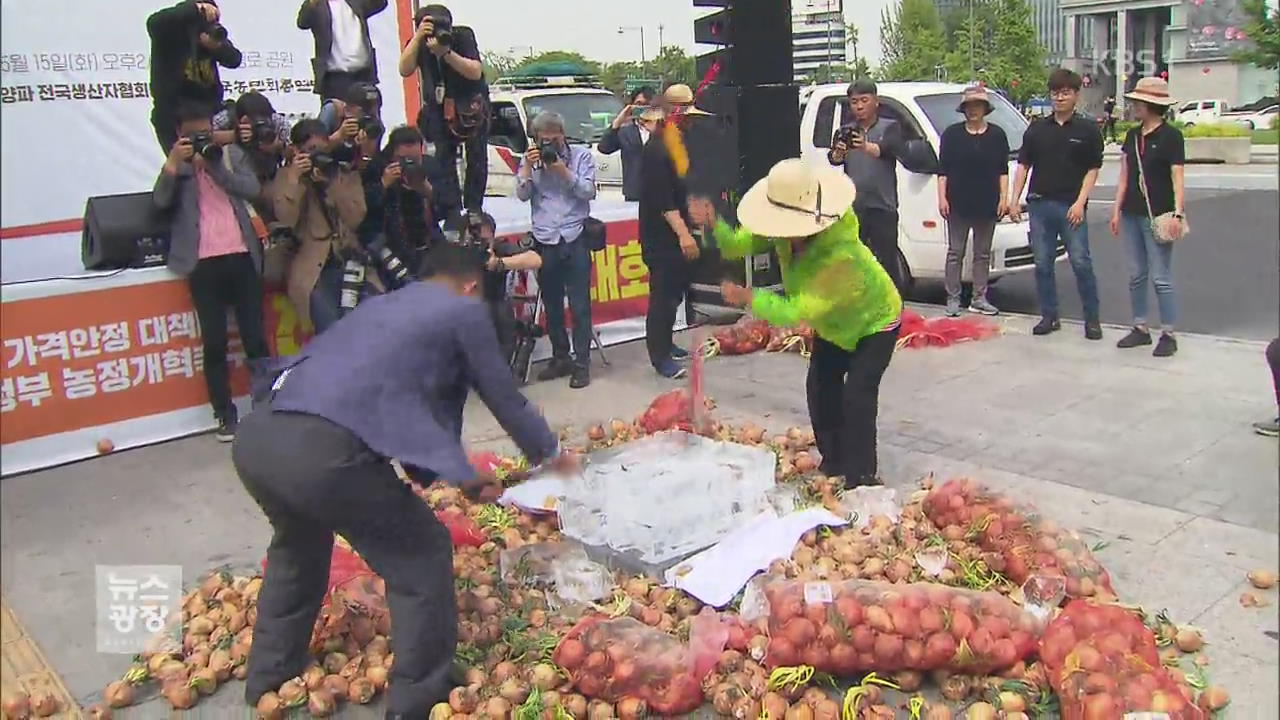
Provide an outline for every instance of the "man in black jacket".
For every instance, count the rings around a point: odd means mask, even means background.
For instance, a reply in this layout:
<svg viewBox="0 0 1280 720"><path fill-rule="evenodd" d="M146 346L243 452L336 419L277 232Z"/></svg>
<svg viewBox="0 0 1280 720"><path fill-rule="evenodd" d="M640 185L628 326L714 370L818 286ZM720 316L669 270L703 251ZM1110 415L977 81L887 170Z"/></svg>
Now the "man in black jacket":
<svg viewBox="0 0 1280 720"><path fill-rule="evenodd" d="M421 269L422 260L428 251L445 240L439 222L445 209L457 201L450 196L451 190L443 177L446 173L435 159L424 153L423 138L416 128L401 125L389 134L386 148L363 169L367 214L358 232L363 246L375 252L380 247L385 247L406 265L410 274L417 274ZM390 282L390 287L395 287L400 283Z"/></svg>
<svg viewBox="0 0 1280 720"><path fill-rule="evenodd" d="M388 0L303 0L297 20L298 29L312 31L315 43L315 56L312 61L315 78L315 91L323 100L342 98L346 89L356 82L377 85L376 53L370 38L368 20L388 7Z"/></svg>
<svg viewBox="0 0 1280 720"><path fill-rule="evenodd" d="M230 41L225 27L220 24L220 9L214 0L184 0L175 6L157 11L148 17L146 25L151 41L151 82L153 101L152 122L161 150L167 154L177 140L176 129L176 110L179 104L188 102L213 108L223 103L224 91L218 67L239 68L243 55Z"/></svg>
<svg viewBox="0 0 1280 720"><path fill-rule="evenodd" d="M617 116L601 138L598 147L599 152L606 155L621 151L624 199L628 201L639 201L642 190L642 160L643 150L651 133L663 115L659 109L650 107L654 93L651 88L641 87L633 93L629 103Z"/></svg>

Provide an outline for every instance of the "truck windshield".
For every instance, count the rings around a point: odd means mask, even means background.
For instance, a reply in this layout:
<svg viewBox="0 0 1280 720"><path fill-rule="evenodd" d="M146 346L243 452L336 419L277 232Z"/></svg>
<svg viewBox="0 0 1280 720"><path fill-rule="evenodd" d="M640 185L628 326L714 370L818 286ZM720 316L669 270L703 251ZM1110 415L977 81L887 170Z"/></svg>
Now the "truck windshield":
<svg viewBox="0 0 1280 720"><path fill-rule="evenodd" d="M593 143L598 141L622 108L621 102L612 95L605 93L582 93L535 96L523 100L526 117L531 120L541 112L548 111L560 114L565 119L565 133L568 137Z"/></svg>
<svg viewBox="0 0 1280 720"><path fill-rule="evenodd" d="M1021 147L1024 133L1028 125L1026 119L1003 97L993 92L989 97L995 111L988 116L989 122L1000 127L1007 136L1011 152L1010 157L1015 157ZM949 125L965 120L963 114L957 111L962 96L959 92L918 96L917 101L940 136Z"/></svg>

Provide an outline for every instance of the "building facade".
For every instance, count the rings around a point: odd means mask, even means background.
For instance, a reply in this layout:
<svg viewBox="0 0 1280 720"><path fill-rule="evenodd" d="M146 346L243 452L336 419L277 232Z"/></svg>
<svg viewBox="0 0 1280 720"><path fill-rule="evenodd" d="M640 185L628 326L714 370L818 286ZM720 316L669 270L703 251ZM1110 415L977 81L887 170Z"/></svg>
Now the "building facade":
<svg viewBox="0 0 1280 720"><path fill-rule="evenodd" d="M1159 76L1168 78L1171 95L1177 100L1221 99L1232 105L1244 104L1277 93L1277 73L1234 61L1232 55L1248 43L1239 28L1245 23L1239 0L1216 0L1198 3L1193 0L1059 0L1066 19L1066 65L1085 75L1087 86L1084 101L1087 112L1095 112L1108 97L1114 97L1123 108L1123 95L1142 77Z"/></svg>
<svg viewBox="0 0 1280 720"><path fill-rule="evenodd" d="M841 66L850 64L849 47L844 16L843 0L792 0L792 33L794 76L797 81L814 81L822 66Z"/></svg>

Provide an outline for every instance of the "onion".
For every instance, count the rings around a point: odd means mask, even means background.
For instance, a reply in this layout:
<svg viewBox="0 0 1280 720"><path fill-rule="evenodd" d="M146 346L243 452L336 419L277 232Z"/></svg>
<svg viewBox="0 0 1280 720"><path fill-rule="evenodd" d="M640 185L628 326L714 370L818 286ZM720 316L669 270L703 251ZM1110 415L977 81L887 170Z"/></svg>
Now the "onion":
<svg viewBox="0 0 1280 720"><path fill-rule="evenodd" d="M323 680L322 687L327 690L337 699L347 698L349 684L347 680L336 674L325 675Z"/></svg>
<svg viewBox="0 0 1280 720"><path fill-rule="evenodd" d="M323 667L326 672L331 674L340 672L349 661L349 658L344 653L338 652L331 652L323 659Z"/></svg>
<svg viewBox="0 0 1280 720"><path fill-rule="evenodd" d="M784 716L784 720L814 720L814 714L812 709L809 705L802 703L796 703L788 708Z"/></svg>
<svg viewBox="0 0 1280 720"><path fill-rule="evenodd" d="M892 676L894 681L904 693L912 693L917 691L921 686L923 682L923 677L920 672L909 670L904 670L896 673Z"/></svg>
<svg viewBox="0 0 1280 720"><path fill-rule="evenodd" d="M256 709L257 717L261 720L282 720L284 709L284 704L276 693L272 692L267 692L262 695L256 704Z"/></svg>
<svg viewBox="0 0 1280 720"><path fill-rule="evenodd" d="M1199 697L1198 704L1204 711L1215 711L1220 710L1225 707L1230 703L1230 697L1227 691L1222 687L1218 685L1211 685L1204 690Z"/></svg>
<svg viewBox="0 0 1280 720"><path fill-rule="evenodd" d="M606 439L606 432L603 426L599 424L594 424L587 430L587 438L593 442L599 442Z"/></svg>
<svg viewBox="0 0 1280 720"><path fill-rule="evenodd" d="M448 703L438 703L432 707L429 716L429 720L447 720L453 716L453 711Z"/></svg>
<svg viewBox="0 0 1280 720"><path fill-rule="evenodd" d="M725 716L730 716L736 704L743 696L742 691L733 685L726 683L722 683L716 687L711 695L712 707L718 715Z"/></svg>
<svg viewBox="0 0 1280 720"><path fill-rule="evenodd" d="M1190 653L1199 651L1203 646L1204 642L1200 633L1194 629L1185 627L1179 629L1175 636L1175 643L1179 650L1185 653Z"/></svg>
<svg viewBox="0 0 1280 720"><path fill-rule="evenodd" d="M1248 573L1247 577L1250 583L1255 587L1261 589L1269 589L1275 586L1277 582L1277 576L1274 572L1263 569L1256 569Z"/></svg>
<svg viewBox="0 0 1280 720"><path fill-rule="evenodd" d="M758 720L761 714L760 705L758 701L748 696L744 695L738 699L730 711L730 715L737 720Z"/></svg>
<svg viewBox="0 0 1280 720"><path fill-rule="evenodd" d="M126 707L133 704L134 698L134 690L132 685L125 681L121 680L110 683L104 691L104 699L111 708L119 708Z"/></svg>
<svg viewBox="0 0 1280 720"><path fill-rule="evenodd" d="M1025 712L1027 708L1027 703L1025 698L1019 693L1008 691L1000 691L997 697L997 704L1002 712Z"/></svg>
<svg viewBox="0 0 1280 720"><path fill-rule="evenodd" d="M633 697L624 697L617 705L617 712L619 720L635 720L645 717L648 712L647 704L644 700Z"/></svg>
<svg viewBox="0 0 1280 720"><path fill-rule="evenodd" d="M374 688L371 682L364 676L352 678L348 682L348 688L347 697L350 702L361 704L367 704L372 700L375 694ZM453 695L451 692L450 698L452 706ZM470 708L474 711L474 703ZM455 687L455 691L460 689Z"/></svg>
<svg viewBox="0 0 1280 720"><path fill-rule="evenodd" d="M594 699L589 702L588 709L588 720L610 720L615 717L615 710L613 705L602 700Z"/></svg>
<svg viewBox="0 0 1280 720"><path fill-rule="evenodd" d="M376 666L371 666L365 671L365 676L374 687L375 692L379 692L387 686L388 680L388 669L381 664Z"/></svg>
<svg viewBox="0 0 1280 720"><path fill-rule="evenodd" d="M189 686L185 682L171 681L164 686L162 694L170 703L174 709L184 710L193 707L196 703L198 699L198 693L196 688Z"/></svg>
<svg viewBox="0 0 1280 720"><path fill-rule="evenodd" d="M291 708L305 704L308 692L305 683L299 678L294 678L282 684L277 693L286 707Z"/></svg>
<svg viewBox="0 0 1280 720"><path fill-rule="evenodd" d="M88 708L86 715L91 720L112 720L113 714L111 708L106 705L100 703L96 703Z"/></svg>
<svg viewBox="0 0 1280 720"><path fill-rule="evenodd" d="M6 720L24 720L30 716L31 712L31 705L29 696L21 690L6 694L0 707Z"/></svg>
<svg viewBox="0 0 1280 720"><path fill-rule="evenodd" d="M965 699L969 694L971 690L971 682L967 677L958 675L949 675L940 684L940 690L943 697L948 700L953 702Z"/></svg>
<svg viewBox="0 0 1280 720"><path fill-rule="evenodd" d="M507 700L514 706L518 706L524 703L529 695L529 688L515 678L510 678L499 686L498 690L498 694ZM451 694L451 705L453 705L452 696ZM456 711L458 707L454 704Z"/></svg>
<svg viewBox="0 0 1280 720"><path fill-rule="evenodd" d="M191 686L195 688L200 695L210 695L217 690L218 680L213 670L207 667L193 673L190 679Z"/></svg>
<svg viewBox="0 0 1280 720"><path fill-rule="evenodd" d="M967 708L965 715L965 720L996 720L997 714L995 707L985 702L977 702Z"/></svg>
<svg viewBox="0 0 1280 720"><path fill-rule="evenodd" d="M554 667L544 662L534 666L530 672L530 682L532 686L542 692L546 692L557 686L560 680L560 675Z"/></svg>
<svg viewBox="0 0 1280 720"><path fill-rule="evenodd" d="M323 668L316 665L312 665L302 672L301 677L308 691L312 691L322 687L326 674Z"/></svg>
<svg viewBox="0 0 1280 720"><path fill-rule="evenodd" d="M327 717L333 714L336 709L336 702L333 695L327 689L319 688L309 693L307 705L307 709L311 716L316 717Z"/></svg>
<svg viewBox="0 0 1280 720"><path fill-rule="evenodd" d="M563 698L562 704L566 712L576 720L587 720L589 710L589 706L587 698L579 694L570 694Z"/></svg>

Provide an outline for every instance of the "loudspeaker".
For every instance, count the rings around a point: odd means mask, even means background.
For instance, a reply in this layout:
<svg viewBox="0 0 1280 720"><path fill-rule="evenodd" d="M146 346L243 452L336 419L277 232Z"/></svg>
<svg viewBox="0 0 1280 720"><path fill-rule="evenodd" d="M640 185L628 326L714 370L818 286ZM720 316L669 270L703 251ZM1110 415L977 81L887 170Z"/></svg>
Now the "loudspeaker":
<svg viewBox="0 0 1280 720"><path fill-rule="evenodd" d="M800 118L797 86L788 84L747 87L737 87L714 84L705 88L698 102L699 108L712 113L712 117L693 117L686 133L686 143L690 158L690 168L686 180L691 195L701 195L711 198L719 214L732 224L736 224L736 207L743 194L756 182L766 176L773 165L784 159L798 157L800 153ZM726 273L742 282L742 262L731 266L720 261L714 248L708 248L710 257L701 264L694 283L704 285L717 285ZM751 282L756 286L777 284L780 279L776 258L771 258L766 268L757 262Z"/></svg>
<svg viewBox="0 0 1280 720"><path fill-rule="evenodd" d="M720 69L716 82L720 84L746 86L791 83L794 77L791 4L786 0L731 0L727 2L705 3L711 5L725 5L727 9L694 19L695 43L724 45L724 49L698 56L695 65L698 77L704 77L712 64L719 61Z"/></svg>
<svg viewBox="0 0 1280 720"><path fill-rule="evenodd" d="M170 216L155 206L151 192L91 197L86 204L82 235L82 261L86 270L106 270L130 267L146 267L163 264L167 258L170 230Z"/></svg>

